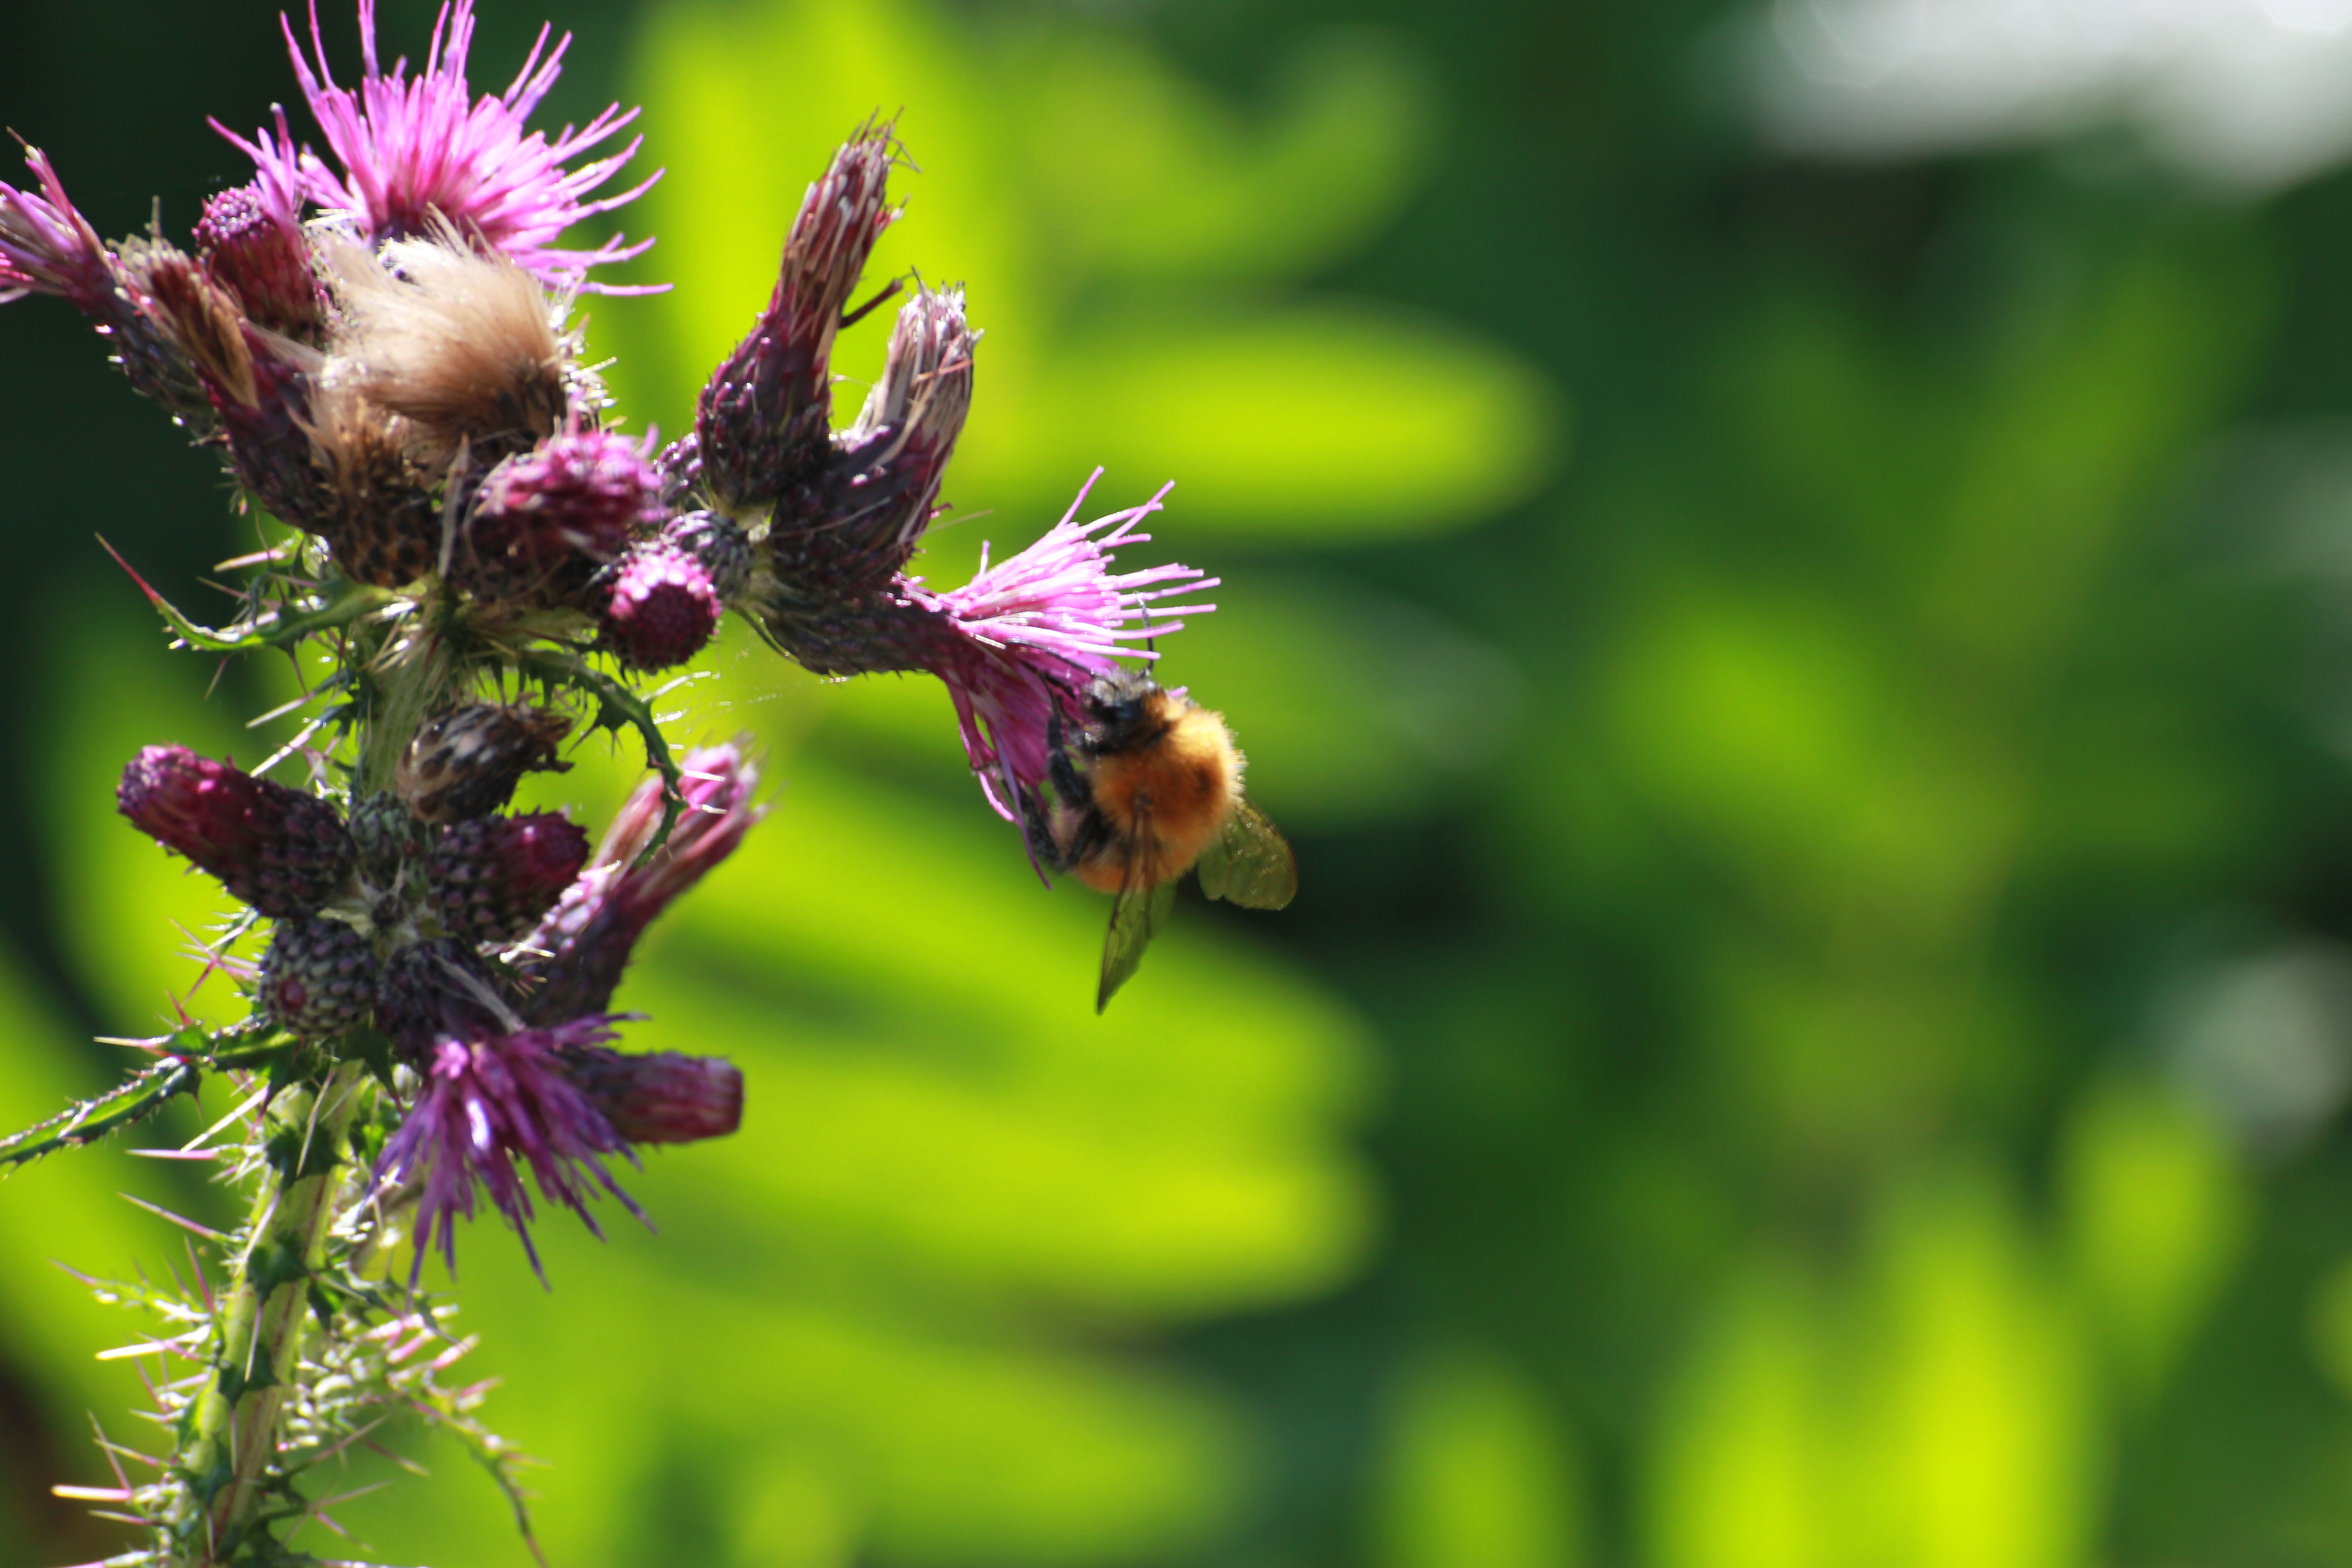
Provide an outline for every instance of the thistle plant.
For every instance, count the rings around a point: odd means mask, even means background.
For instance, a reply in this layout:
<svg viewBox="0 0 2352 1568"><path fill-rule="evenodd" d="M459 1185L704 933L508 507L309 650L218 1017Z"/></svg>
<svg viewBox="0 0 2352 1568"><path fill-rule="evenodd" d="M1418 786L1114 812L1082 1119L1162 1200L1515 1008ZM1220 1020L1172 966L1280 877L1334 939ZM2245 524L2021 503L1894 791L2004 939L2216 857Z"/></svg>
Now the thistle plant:
<svg viewBox="0 0 2352 1568"><path fill-rule="evenodd" d="M760 821L759 766L740 739L674 751L654 710L732 608L779 652L824 676L928 671L950 688L969 764L1000 816L1018 824L1095 680L1181 624L1166 600L1214 584L1187 566L1111 570L1160 499L1085 523L1072 511L1031 547L947 591L910 574L971 401L976 345L961 291L888 281L856 298L904 159L889 124L859 127L806 195L765 308L701 393L689 434L665 447L616 426L573 310L582 293L635 291L592 276L652 242L559 243L576 222L622 207L651 177L610 193L639 149L618 106L552 138L527 124L570 42L541 37L505 93L472 93L470 0L445 8L418 71L379 62L371 0L359 0L363 58L355 87L338 82L317 28L283 33L325 153L298 140L284 111L249 136L217 126L253 163L251 180L210 198L189 236L101 240L37 149L24 188L0 184L0 300L49 294L85 313L133 386L222 461L259 538L233 616L205 626L135 576L177 647L213 657L269 651L319 668L295 739L252 770L160 743L126 761L116 799L129 824L215 879L239 906L204 954L249 1001L243 1023L128 1040L145 1058L114 1090L0 1143L0 1168L92 1142L220 1085L230 1109L178 1154L211 1163L247 1216L227 1233L169 1215L190 1235L169 1285L92 1283L152 1320L136 1344L159 1436L140 1445L100 1435L115 1484L72 1489L139 1532L123 1563L236 1568L310 1562L297 1535L335 1522L310 1474L404 1413L446 1428L484 1461L523 1518L513 1450L481 1423L448 1303L420 1289L428 1252L455 1270L465 1225L493 1210L530 1254L540 1207L637 1213L624 1185L640 1146L720 1137L739 1125L745 1085L723 1058L630 1052L615 996L639 938ZM648 775L597 840L560 812L513 810L517 787L600 731L641 747ZM831 356L836 335L898 295L884 373L850 421L835 427Z"/></svg>

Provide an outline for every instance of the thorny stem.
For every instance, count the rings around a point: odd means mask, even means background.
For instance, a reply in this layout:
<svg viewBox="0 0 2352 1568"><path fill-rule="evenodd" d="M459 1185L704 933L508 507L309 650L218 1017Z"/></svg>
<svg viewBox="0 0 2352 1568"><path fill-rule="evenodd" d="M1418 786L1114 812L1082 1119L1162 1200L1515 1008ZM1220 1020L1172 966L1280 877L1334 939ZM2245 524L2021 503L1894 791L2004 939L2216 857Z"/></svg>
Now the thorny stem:
<svg viewBox="0 0 2352 1568"><path fill-rule="evenodd" d="M186 1516L164 1521L186 1568L205 1568L235 1559L256 1525L264 1479L278 1450L287 1391L296 1373L314 1272L322 1265L328 1230L352 1172L345 1140L366 1078L364 1066L350 1062L335 1068L318 1088L285 1091L271 1108L263 1140L269 1163L241 1250L236 1257L211 1351L210 1381L187 1414L177 1468L185 1485Z"/></svg>

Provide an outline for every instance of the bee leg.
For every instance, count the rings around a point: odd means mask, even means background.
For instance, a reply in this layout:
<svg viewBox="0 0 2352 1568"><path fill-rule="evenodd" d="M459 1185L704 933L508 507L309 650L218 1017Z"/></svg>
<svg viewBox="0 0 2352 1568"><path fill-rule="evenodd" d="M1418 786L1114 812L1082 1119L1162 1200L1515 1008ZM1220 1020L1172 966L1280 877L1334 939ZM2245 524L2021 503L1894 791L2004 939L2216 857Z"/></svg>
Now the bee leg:
<svg viewBox="0 0 2352 1568"><path fill-rule="evenodd" d="M1019 795L1024 835L1033 858L1056 872L1066 872L1070 864L1056 847L1042 804L1034 791L1023 790Z"/></svg>
<svg viewBox="0 0 2352 1568"><path fill-rule="evenodd" d="M1092 792L1060 739L1057 720L1048 730L1055 742L1049 752L1049 777L1056 793L1065 803L1075 807L1088 805L1092 799Z"/></svg>
<svg viewBox="0 0 2352 1568"><path fill-rule="evenodd" d="M1080 817L1062 858L1069 866L1076 866L1112 847L1115 837L1109 825L1100 812L1089 806Z"/></svg>

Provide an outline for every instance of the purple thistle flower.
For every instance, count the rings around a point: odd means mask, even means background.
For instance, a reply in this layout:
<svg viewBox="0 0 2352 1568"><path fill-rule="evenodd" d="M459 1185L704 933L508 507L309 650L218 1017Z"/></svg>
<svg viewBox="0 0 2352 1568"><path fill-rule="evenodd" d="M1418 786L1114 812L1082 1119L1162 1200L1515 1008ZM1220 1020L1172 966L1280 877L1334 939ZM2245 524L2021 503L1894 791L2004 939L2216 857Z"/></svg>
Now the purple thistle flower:
<svg viewBox="0 0 2352 1568"><path fill-rule="evenodd" d="M549 284L611 294L656 291L587 282L587 268L642 255L651 238L629 246L616 236L593 250L565 249L552 244L564 229L588 217L620 207L651 187L661 172L617 195L587 199L635 155L643 138L613 153L566 170L563 163L607 141L637 116L613 104L577 132L567 126L551 142L523 124L557 79L571 34L546 53L549 28L544 26L512 84L502 93L472 98L464 72L475 26L471 0L445 5L436 22L423 70L409 78L404 58L383 73L376 51L373 0L359 1L364 75L355 89L337 85L329 68L313 0L310 16L315 73L287 20L280 18L299 85L341 172L338 174L307 149L298 156L302 190L320 205L351 213L370 242L423 235L435 211ZM223 131L254 157L266 176L279 177L291 152L290 139L275 141L264 131L257 145Z"/></svg>
<svg viewBox="0 0 2352 1568"><path fill-rule="evenodd" d="M648 671L668 668L688 662L710 640L725 607L708 568L697 556L665 541L656 541L634 550L619 563L598 616L604 637L627 668Z"/></svg>
<svg viewBox="0 0 2352 1568"><path fill-rule="evenodd" d="M830 354L848 300L876 242L898 215L887 204L887 179L895 146L889 126L868 125L838 150L825 174L810 186L789 233L772 297L748 336L716 367L698 401L694 446L679 451L723 508L740 516L772 504L794 479L816 466L829 453Z"/></svg>
<svg viewBox="0 0 2352 1568"><path fill-rule="evenodd" d="M835 554L859 557L894 572L906 563L929 524L945 469L971 406L974 350L982 335L967 324L962 289L919 290L896 317L883 373L850 428L842 433L834 472L844 481L828 496L824 517L803 527L842 538L829 544ZM780 575L795 573L798 553L808 546L780 516L768 547Z"/></svg>
<svg viewBox="0 0 2352 1568"><path fill-rule="evenodd" d="M607 430L560 433L530 451L508 458L484 480L467 527L458 578L469 591L487 597L529 597L565 603L585 588L597 569L621 556L634 530L662 521L661 479L646 445Z"/></svg>
<svg viewBox="0 0 2352 1568"><path fill-rule="evenodd" d="M1037 787L1047 775L1049 721L1057 703L1066 722L1084 721L1078 700L1093 677L1115 671L1118 656L1157 658L1129 644L1181 629L1182 620L1159 618L1209 613L1214 605L1153 605L1154 601L1215 587L1219 580L1173 562L1121 575L1109 572L1115 548L1150 540L1136 527L1161 505L1168 485L1141 505L1080 524L1076 514L1101 472L1097 469L1060 522L1027 549L992 567L985 559L969 584L937 594L914 578L903 582L901 603L931 616L936 634L923 640L924 662L950 689L971 768L998 814L1017 821L1018 794Z"/></svg>
<svg viewBox="0 0 2352 1568"><path fill-rule="evenodd" d="M597 1047L584 1047L567 1052L570 1073L621 1137L630 1143L680 1143L730 1134L740 1127L744 1087L740 1070L726 1059L666 1052L628 1055Z"/></svg>
<svg viewBox="0 0 2352 1568"><path fill-rule="evenodd" d="M232 289L251 320L278 331L303 334L314 331L323 320L323 301L299 225L300 195L265 174L247 184L220 192L207 200L194 231L200 255L212 277Z"/></svg>
<svg viewBox="0 0 2352 1568"><path fill-rule="evenodd" d="M604 1012L643 932L667 906L730 855L763 812L751 803L760 773L738 742L695 750L682 760L685 804L667 843L649 862L637 864L662 819L662 792L658 779L642 784L614 818L594 858L522 945L523 961L517 966L538 984L522 1005L528 1019L542 1022Z"/></svg>
<svg viewBox="0 0 2352 1568"><path fill-rule="evenodd" d="M536 1216L531 1184L543 1199L572 1209L601 1240L602 1234L587 1206L600 1186L640 1219L645 1216L605 1169L605 1157L627 1152L627 1146L567 1068L567 1052L600 1048L615 1037L611 1017L583 1016L552 1028L529 1028L471 1041L444 1037L434 1043L423 1089L383 1152L383 1171L390 1179L419 1185L414 1280L437 1236L446 1263L454 1270L456 1222L475 1215L478 1186L516 1230L535 1271L546 1279L527 1227Z"/></svg>
<svg viewBox="0 0 2352 1568"><path fill-rule="evenodd" d="M443 828L427 864L433 900L445 929L463 941L509 942L530 929L574 880L589 858L590 847L585 832L558 813L541 812L510 816L495 816L457 822Z"/></svg>
<svg viewBox="0 0 2352 1568"><path fill-rule="evenodd" d="M61 296L92 316L107 316L116 293L113 258L108 247L69 201L49 159L37 149L26 147L26 160L38 184L38 194L0 183L0 303L36 292Z"/></svg>
<svg viewBox="0 0 2352 1568"><path fill-rule="evenodd" d="M140 393L163 404L179 417L199 425L210 417L205 396L179 344L146 312L145 262L172 252L159 242L134 242L117 256L72 205L46 153L27 146L26 160L35 175L37 192L0 183L0 304L37 292L61 297L90 318L114 348L114 359Z"/></svg>
<svg viewBox="0 0 2352 1568"><path fill-rule="evenodd" d="M118 786L118 807L136 826L221 880L232 894L271 918L310 915L341 892L353 868L357 851L338 811L323 799L249 774L173 744L148 746L127 765Z"/></svg>

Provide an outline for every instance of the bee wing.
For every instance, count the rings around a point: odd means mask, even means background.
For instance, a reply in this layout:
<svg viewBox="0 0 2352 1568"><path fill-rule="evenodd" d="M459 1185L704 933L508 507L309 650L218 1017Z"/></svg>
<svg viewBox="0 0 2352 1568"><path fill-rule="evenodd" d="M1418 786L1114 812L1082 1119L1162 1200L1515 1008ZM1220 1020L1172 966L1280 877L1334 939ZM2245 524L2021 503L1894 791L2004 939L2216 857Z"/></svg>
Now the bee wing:
<svg viewBox="0 0 2352 1568"><path fill-rule="evenodd" d="M1097 998L1097 1014L1103 1011L1113 994L1134 973L1143 952L1173 906L1175 879L1152 885L1143 878L1150 860L1144 847L1152 842L1148 810L1139 811L1128 842L1123 885L1114 902L1106 939Z"/></svg>
<svg viewBox="0 0 2352 1568"><path fill-rule="evenodd" d="M1297 878L1295 855L1286 840L1262 812L1244 797L1237 804L1221 837L1202 854L1196 866L1202 891L1211 899L1226 899L1244 908L1284 909L1297 894Z"/></svg>

